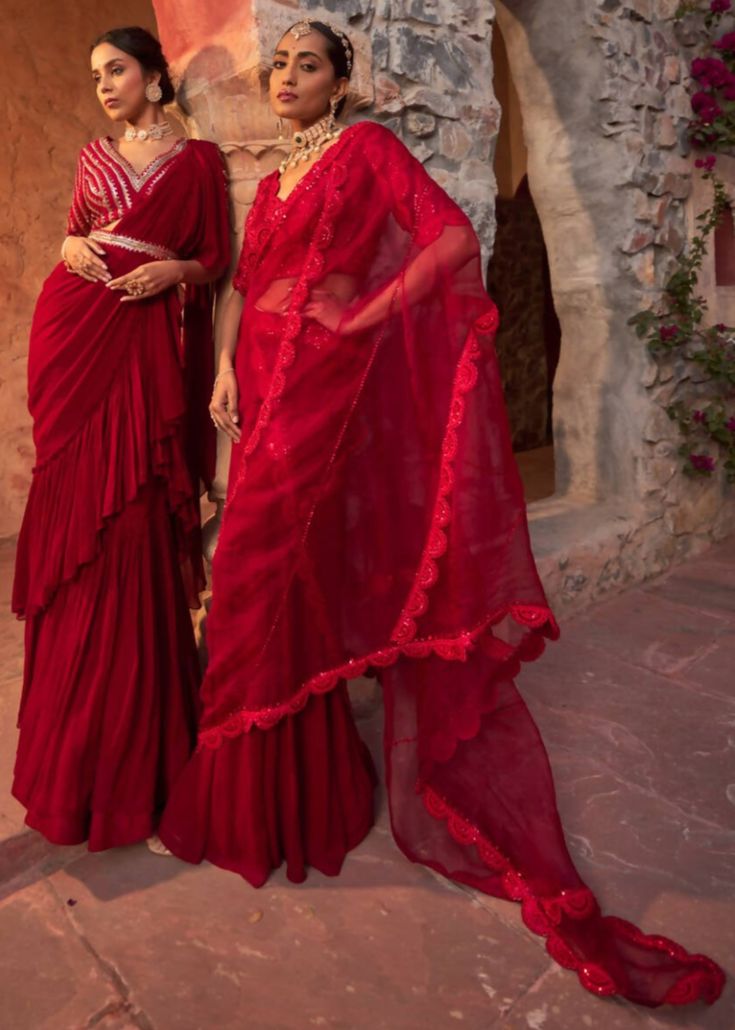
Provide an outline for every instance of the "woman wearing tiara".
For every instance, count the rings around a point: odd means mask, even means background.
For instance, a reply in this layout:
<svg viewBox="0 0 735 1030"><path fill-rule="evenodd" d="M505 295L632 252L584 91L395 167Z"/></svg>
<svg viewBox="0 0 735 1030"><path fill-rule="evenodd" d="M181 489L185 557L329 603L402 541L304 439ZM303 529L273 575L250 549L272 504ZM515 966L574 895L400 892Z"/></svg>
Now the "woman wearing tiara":
<svg viewBox="0 0 735 1030"><path fill-rule="evenodd" d="M368 671L378 676L384 693L386 774L393 833L405 855L476 889L520 902L527 926L546 938L549 952L597 995L620 994L646 1005L717 999L724 976L715 963L616 918L605 918L571 862L561 831L545 749L513 681L521 662L533 660L558 633L531 556L521 486L512 455L493 345L498 317L481 284L479 243L466 217L388 130L368 121L342 129L336 122L347 89L354 54L346 35L320 21L295 24L276 45L269 89L274 110L296 128L292 156L262 182L247 221L243 249L225 317L223 347L211 411L233 442L227 504L213 570L213 602L208 624L209 665L203 688L198 747L172 793L159 834L173 853L193 863L208 859L260 886L283 861L292 880L303 881L308 865L332 875L372 825L374 771L351 714L345 681Z"/></svg>
<svg viewBox="0 0 735 1030"><path fill-rule="evenodd" d="M151 836L171 784L190 755L195 730L198 665L188 605L196 606L203 581L198 512L199 481L212 475L214 433L206 411L211 381L211 284L228 265L228 210L222 161L214 144L174 138L161 106L175 96L158 40L141 28L124 28L105 33L91 49L91 69L99 101L112 122L125 127L123 137L99 139L82 148L62 258L43 286L33 319L29 359L29 400L38 457L18 547L13 606L26 623L26 662L13 793L27 809L27 822L57 844L75 844L88 839L92 851L131 843Z"/></svg>

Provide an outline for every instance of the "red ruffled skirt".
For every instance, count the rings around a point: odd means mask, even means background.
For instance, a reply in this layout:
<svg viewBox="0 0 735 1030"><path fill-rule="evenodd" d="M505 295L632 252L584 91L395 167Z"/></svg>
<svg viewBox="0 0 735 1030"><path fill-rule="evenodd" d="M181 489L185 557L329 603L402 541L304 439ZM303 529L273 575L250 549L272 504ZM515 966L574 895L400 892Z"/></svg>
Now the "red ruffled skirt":
<svg viewBox="0 0 735 1030"><path fill-rule="evenodd" d="M365 837L373 823L373 799L376 776L370 755L355 726L345 683L325 695L313 697L302 712L282 720L272 729L239 735L215 750L203 748L192 757L174 791L159 829L160 838L178 857L196 864L206 859L247 879L255 887L263 886L273 870L285 862L288 879L298 883L305 879L308 865L331 877L339 873L347 853Z"/></svg>
<svg viewBox="0 0 735 1030"><path fill-rule="evenodd" d="M100 284L85 283L58 267L48 279L36 310L31 338L30 392L38 459L18 545L13 608L26 622L26 659L13 794L27 808L27 822L56 844L76 844L88 839L91 851L129 844L152 834L173 783L189 758L195 739L200 671L189 609L202 585L198 501L185 451L185 398L179 347L180 307L174 294L139 305L124 305ZM70 401L73 382L79 395Z"/></svg>
<svg viewBox="0 0 735 1030"><path fill-rule="evenodd" d="M102 554L59 591L50 607L26 622L26 677L19 723L20 736L13 788L14 796L28 809L26 822L56 844L78 844L88 839L90 851L133 843L151 835L173 782L188 759L193 742L199 669L190 616L182 587L163 488L154 484L144 490L107 529Z"/></svg>

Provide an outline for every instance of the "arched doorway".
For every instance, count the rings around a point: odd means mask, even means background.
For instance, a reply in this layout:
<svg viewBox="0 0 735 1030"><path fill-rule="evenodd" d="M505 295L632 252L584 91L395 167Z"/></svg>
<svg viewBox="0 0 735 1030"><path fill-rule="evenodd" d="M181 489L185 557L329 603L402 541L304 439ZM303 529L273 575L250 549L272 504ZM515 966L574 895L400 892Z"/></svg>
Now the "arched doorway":
<svg viewBox="0 0 735 1030"><path fill-rule="evenodd" d="M487 269L487 285L500 310L501 324L497 340L497 349L514 447L529 503L553 495L555 485L552 418L553 382L560 352L561 330L554 306L546 248L541 225L528 182L527 157L520 104L513 80L502 33L496 24L492 44L495 95L502 111L495 156L495 172L498 189L496 208L497 227L494 250Z"/></svg>

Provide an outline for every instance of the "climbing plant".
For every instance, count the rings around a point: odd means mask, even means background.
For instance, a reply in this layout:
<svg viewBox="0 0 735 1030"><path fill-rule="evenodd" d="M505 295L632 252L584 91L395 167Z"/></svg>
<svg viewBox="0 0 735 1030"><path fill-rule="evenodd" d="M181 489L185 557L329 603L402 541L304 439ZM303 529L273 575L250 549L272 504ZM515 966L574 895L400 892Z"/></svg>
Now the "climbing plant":
<svg viewBox="0 0 735 1030"><path fill-rule="evenodd" d="M713 234L730 203L725 187L716 171L717 153L735 148L735 31L722 33L722 19L731 12L732 0L684 0L675 14L677 19L700 20L704 45L691 64L691 77L694 87L691 98L692 114L688 130L691 142L702 154L694 162L713 189L711 205L697 217L696 233L666 283L659 306L637 313L630 321L640 338L645 339L653 356L662 361L680 360L685 367L683 395L666 408L669 417L678 425L682 438L680 450L686 475L710 477L721 463L729 481L735 482L735 327L707 324L707 302L699 293L699 275Z"/></svg>

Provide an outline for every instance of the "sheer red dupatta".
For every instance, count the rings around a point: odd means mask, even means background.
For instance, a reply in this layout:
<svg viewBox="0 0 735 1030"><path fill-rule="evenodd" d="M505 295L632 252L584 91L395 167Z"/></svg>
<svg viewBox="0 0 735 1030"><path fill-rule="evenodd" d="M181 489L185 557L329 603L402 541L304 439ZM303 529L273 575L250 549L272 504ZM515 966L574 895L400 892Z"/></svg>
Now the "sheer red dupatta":
<svg viewBox="0 0 735 1030"><path fill-rule="evenodd" d="M197 591L203 586L196 484L213 473L214 439L206 408L212 376L211 287L187 287L184 308L175 289L138 303L121 303L120 294L70 274L59 263L45 282L34 314L29 353L29 405L33 419L37 461L18 548L13 608L22 617L34 615L49 605L58 587L98 554L104 526L130 502L153 475L165 479L189 601L198 607ZM229 256L228 206L223 164L214 144L190 141L177 145L153 188L140 193L114 229L117 235L198 261L212 271L225 271ZM105 245L108 268L114 277L153 259L150 252Z"/></svg>
<svg viewBox="0 0 735 1030"><path fill-rule="evenodd" d="M213 571L214 598L208 628L210 664L205 683L200 748L217 748L244 732L261 732L302 710L312 695L332 690L342 679L377 670L386 696L386 757L392 822L397 841L407 856L484 891L521 902L527 926L546 937L549 953L597 994L620 994L646 1005L717 998L724 976L715 963L616 919L604 919L571 862L558 819L550 770L539 734L512 681L522 661L535 659L557 632L530 553L522 490L510 446L493 344L497 315L482 286L477 241L466 218L390 133L372 124L350 128L301 182L285 205L276 200L277 178L264 180L249 221L237 284L247 290L241 345L254 353L240 446L234 448L228 504ZM320 289L353 296L342 336L329 332L304 316L304 305ZM289 307L284 315L262 311L281 283L288 283Z"/></svg>

